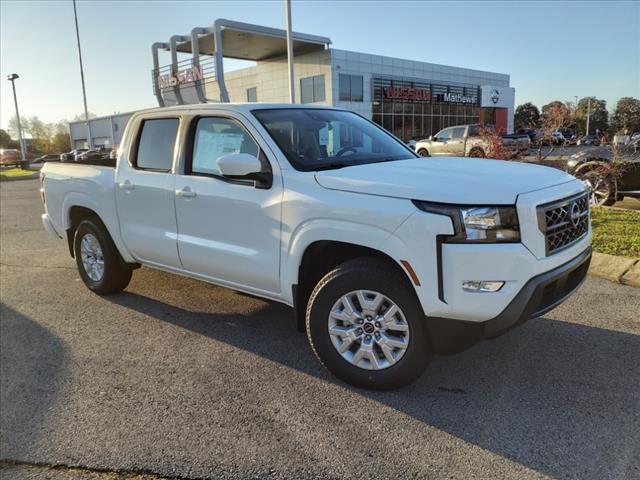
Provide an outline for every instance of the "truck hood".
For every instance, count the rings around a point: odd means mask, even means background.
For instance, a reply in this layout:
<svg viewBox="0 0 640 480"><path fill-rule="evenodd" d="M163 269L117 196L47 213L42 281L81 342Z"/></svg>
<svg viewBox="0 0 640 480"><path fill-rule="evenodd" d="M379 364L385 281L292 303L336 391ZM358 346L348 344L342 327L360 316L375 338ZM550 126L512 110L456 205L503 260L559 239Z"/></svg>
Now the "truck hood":
<svg viewBox="0 0 640 480"><path fill-rule="evenodd" d="M358 193L454 204L515 204L518 194L529 192L572 181L574 177L558 169L536 165L507 161L454 157L426 157L412 159L345 167L336 170L320 171L315 174L316 181L324 188Z"/></svg>

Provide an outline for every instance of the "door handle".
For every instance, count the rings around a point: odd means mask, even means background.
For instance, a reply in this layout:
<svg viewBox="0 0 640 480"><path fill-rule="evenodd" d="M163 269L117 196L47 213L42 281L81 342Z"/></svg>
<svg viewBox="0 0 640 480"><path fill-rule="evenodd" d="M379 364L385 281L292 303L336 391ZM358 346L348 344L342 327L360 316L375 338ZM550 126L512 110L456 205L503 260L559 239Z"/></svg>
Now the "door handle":
<svg viewBox="0 0 640 480"><path fill-rule="evenodd" d="M128 180L123 181L125 182L119 183L119 187L123 190L128 192L132 191L135 187L135 185Z"/></svg>
<svg viewBox="0 0 640 480"><path fill-rule="evenodd" d="M188 199L194 198L197 196L196 192L192 191L189 186L185 186L182 190L177 190L176 192L176 196Z"/></svg>

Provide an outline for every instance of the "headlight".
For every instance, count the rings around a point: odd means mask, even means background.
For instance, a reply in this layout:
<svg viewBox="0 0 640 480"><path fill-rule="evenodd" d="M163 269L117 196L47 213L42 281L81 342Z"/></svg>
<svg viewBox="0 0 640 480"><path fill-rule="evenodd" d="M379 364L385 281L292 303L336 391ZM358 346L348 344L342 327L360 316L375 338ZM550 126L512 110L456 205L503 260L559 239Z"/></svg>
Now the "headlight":
<svg viewBox="0 0 640 480"><path fill-rule="evenodd" d="M454 226L455 234L447 237L445 241L451 243L514 243L520 241L520 234L516 208L512 206L452 206L418 201L414 201L415 205L422 210L427 212L449 216L452 220Z"/></svg>

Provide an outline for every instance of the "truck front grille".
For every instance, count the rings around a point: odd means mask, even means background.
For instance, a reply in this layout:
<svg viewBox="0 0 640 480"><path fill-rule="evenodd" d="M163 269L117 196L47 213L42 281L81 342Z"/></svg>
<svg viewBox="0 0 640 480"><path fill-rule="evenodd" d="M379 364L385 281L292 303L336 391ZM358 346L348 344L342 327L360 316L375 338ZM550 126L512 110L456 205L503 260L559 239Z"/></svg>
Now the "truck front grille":
<svg viewBox="0 0 640 480"><path fill-rule="evenodd" d="M588 193L585 192L568 198L542 205L538 207L538 219L539 227L545 236L546 242L546 254L550 255L570 246L584 237L587 233L589 229L589 208Z"/></svg>

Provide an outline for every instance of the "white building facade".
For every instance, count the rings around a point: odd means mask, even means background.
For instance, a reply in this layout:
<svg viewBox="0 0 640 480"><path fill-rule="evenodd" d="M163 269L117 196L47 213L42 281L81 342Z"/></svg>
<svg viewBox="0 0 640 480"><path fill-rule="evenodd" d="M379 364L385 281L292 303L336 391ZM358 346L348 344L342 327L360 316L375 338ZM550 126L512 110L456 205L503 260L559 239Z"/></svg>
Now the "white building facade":
<svg viewBox="0 0 640 480"><path fill-rule="evenodd" d="M323 51L297 56L294 63L296 103L313 103L330 105L352 110L378 123L405 141L414 138L425 138L449 126L473 123L494 124L499 131L511 133L513 128L515 89L511 87L509 75L341 50L331 48ZM283 57L259 62L255 66L225 73L225 81L230 102L245 102L288 103L289 97L287 58ZM207 89L207 97L216 98L218 94L216 83L210 83Z"/></svg>

